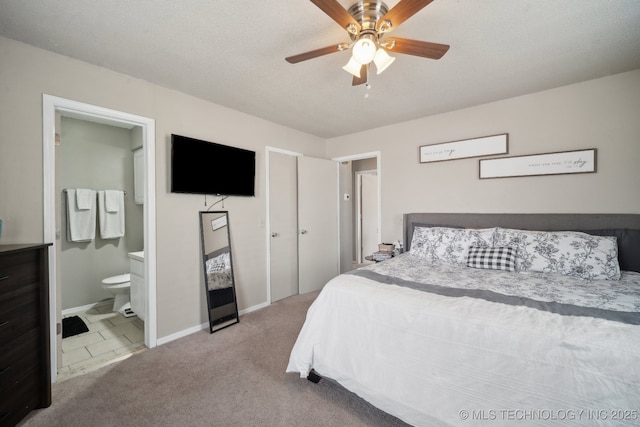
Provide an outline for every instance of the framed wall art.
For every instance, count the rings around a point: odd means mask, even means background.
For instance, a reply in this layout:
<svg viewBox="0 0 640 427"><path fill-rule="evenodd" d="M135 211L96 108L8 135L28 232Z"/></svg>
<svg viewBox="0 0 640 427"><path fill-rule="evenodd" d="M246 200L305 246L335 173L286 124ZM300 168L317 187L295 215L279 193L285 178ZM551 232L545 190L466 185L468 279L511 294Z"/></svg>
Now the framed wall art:
<svg viewBox="0 0 640 427"><path fill-rule="evenodd" d="M535 176L565 174L590 173L596 172L596 149L579 150L549 153L479 160L479 178L484 179L510 177Z"/></svg>
<svg viewBox="0 0 640 427"><path fill-rule="evenodd" d="M501 134L468 139L420 146L419 151L419 159L420 163L427 163L474 157L502 154L508 154L508 133Z"/></svg>

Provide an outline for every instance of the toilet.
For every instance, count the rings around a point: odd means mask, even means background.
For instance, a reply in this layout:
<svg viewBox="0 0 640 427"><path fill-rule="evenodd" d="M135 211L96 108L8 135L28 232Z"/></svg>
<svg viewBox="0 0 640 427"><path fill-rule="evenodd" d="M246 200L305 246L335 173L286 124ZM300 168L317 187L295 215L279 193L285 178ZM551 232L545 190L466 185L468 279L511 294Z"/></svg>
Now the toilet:
<svg viewBox="0 0 640 427"><path fill-rule="evenodd" d="M114 299L113 312L120 312L123 316L128 317L135 315L135 313L131 310L130 301L130 272L118 275L109 277L102 280L102 288L115 295Z"/></svg>

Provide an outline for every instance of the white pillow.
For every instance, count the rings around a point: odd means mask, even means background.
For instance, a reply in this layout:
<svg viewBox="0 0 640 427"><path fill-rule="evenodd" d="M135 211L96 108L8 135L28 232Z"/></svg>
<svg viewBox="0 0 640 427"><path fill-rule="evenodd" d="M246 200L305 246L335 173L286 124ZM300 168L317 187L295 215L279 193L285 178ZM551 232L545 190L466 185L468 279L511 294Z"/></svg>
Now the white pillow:
<svg viewBox="0 0 640 427"><path fill-rule="evenodd" d="M489 247L493 246L494 228L482 229L471 229L440 227L416 227L412 237L410 253L416 256L429 260L439 260L455 264L466 264L467 253L469 246L478 246Z"/></svg>
<svg viewBox="0 0 640 427"><path fill-rule="evenodd" d="M579 232L566 231L552 232L496 228L494 246L511 246L517 249L516 266L518 271L525 272L546 272L578 277L585 279L599 279L618 280L620 276L616 236L595 236Z"/></svg>

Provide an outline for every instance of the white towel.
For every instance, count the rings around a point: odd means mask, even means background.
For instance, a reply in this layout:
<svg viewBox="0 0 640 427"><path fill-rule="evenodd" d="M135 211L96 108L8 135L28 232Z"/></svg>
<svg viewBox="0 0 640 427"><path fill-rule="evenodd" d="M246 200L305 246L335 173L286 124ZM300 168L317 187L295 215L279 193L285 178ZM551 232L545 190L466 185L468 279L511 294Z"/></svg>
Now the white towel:
<svg viewBox="0 0 640 427"><path fill-rule="evenodd" d="M106 211L111 213L115 212L119 212L120 208L120 202L124 192L117 190L105 190L105 207Z"/></svg>
<svg viewBox="0 0 640 427"><path fill-rule="evenodd" d="M83 210L78 209L75 189L69 189L66 191L67 197L67 240L73 242L85 242L93 240L95 236L96 222L96 192L92 190L87 190L93 193L91 199L90 208Z"/></svg>
<svg viewBox="0 0 640 427"><path fill-rule="evenodd" d="M95 202L96 195L96 191L91 190L87 189L76 189L76 197L77 209L82 210L86 210L91 209L93 202Z"/></svg>
<svg viewBox="0 0 640 427"><path fill-rule="evenodd" d="M100 231L100 237L103 239L111 239L123 237L125 233L125 222L124 199L124 193L119 191L118 203L119 207L117 212L111 212L107 211L105 191L101 190L98 193L98 212Z"/></svg>

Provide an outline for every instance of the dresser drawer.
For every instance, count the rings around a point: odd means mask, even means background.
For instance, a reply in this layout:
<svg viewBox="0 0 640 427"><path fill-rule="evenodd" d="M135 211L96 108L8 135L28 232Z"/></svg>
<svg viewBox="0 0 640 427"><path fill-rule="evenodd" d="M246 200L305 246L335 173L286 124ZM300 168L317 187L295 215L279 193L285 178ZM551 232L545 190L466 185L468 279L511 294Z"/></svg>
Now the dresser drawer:
<svg viewBox="0 0 640 427"><path fill-rule="evenodd" d="M3 397L0 401L0 427L9 426L14 426L21 420L31 411L39 407L39 393L36 379L39 374L36 369L24 373L26 374L21 379L13 383L9 388L2 392Z"/></svg>
<svg viewBox="0 0 640 427"><path fill-rule="evenodd" d="M0 346L0 396L6 396L5 390L10 387L25 375L25 373L30 371L37 367L39 363L39 341L40 335L39 330L35 329L9 342Z"/></svg>
<svg viewBox="0 0 640 427"><path fill-rule="evenodd" d="M0 299L6 293L11 291L18 287L28 284L39 283L41 278L40 256L38 252L34 251L14 252L0 256Z"/></svg>
<svg viewBox="0 0 640 427"><path fill-rule="evenodd" d="M6 293L0 300L0 344L6 343L26 332L30 330L38 327L41 321L40 304L40 297L37 287L33 285L29 285L17 289L11 293Z"/></svg>

